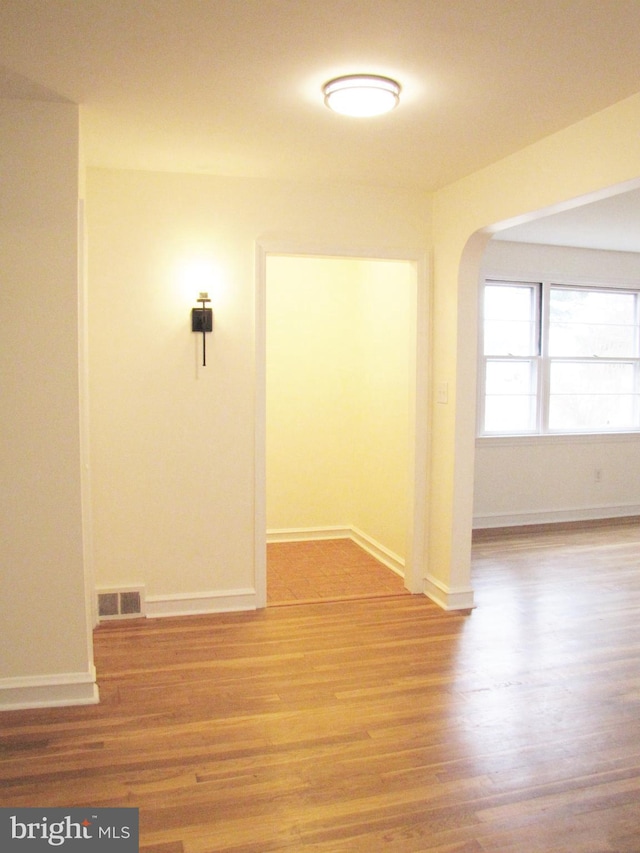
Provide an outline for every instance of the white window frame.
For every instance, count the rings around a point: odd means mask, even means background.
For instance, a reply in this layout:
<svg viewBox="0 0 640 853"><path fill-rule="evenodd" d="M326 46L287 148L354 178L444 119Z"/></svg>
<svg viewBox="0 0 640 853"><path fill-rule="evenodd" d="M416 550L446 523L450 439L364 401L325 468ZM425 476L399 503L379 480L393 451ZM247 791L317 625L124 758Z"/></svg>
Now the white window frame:
<svg viewBox="0 0 640 853"><path fill-rule="evenodd" d="M633 363L635 375L635 393L640 392L640 284L589 282L565 280L558 277L539 279L509 277L498 275L487 275L479 289L478 372L477 437L483 439L492 439L543 436L573 436L635 434L640 433L640 401L636 398L634 415L636 427L628 428L566 430L549 428L550 378L551 363L564 360L561 356L549 357L550 296L552 287L603 292L633 293L636 297L635 336L635 357L598 358L598 361L612 363ZM538 345L538 352L530 358L523 356L484 355L484 290L487 285L500 285L526 286L539 289L538 310L535 320ZM485 385L487 360L502 360L529 360L533 357L537 363L536 375L537 379L534 426L530 429L518 431L484 431L486 391ZM572 362L591 359L572 356L564 359Z"/></svg>

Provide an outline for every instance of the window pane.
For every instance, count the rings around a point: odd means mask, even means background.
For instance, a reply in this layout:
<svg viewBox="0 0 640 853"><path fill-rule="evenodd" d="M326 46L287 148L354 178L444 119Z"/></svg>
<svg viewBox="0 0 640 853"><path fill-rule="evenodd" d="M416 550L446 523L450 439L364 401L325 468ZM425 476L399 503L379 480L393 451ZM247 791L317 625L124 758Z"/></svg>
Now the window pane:
<svg viewBox="0 0 640 853"><path fill-rule="evenodd" d="M638 409L638 395L635 388L635 364L628 363L563 362L551 364L550 379L549 428L553 430L597 430L632 429L636 427L636 413Z"/></svg>
<svg viewBox="0 0 640 853"><path fill-rule="evenodd" d="M551 288L550 305L549 350L550 356L592 356L616 358L633 357L637 355L636 293L605 292L583 289L561 288Z"/></svg>
<svg viewBox="0 0 640 853"><path fill-rule="evenodd" d="M495 361L487 360L485 390L488 395L519 395L532 393L534 370L534 362L530 360L504 361Z"/></svg>
<svg viewBox="0 0 640 853"><path fill-rule="evenodd" d="M484 353L488 355L503 355L528 356L536 354L536 339L535 294L537 289L534 285L486 284L484 292Z"/></svg>
<svg viewBox="0 0 640 853"><path fill-rule="evenodd" d="M520 361L488 361L486 365L485 392L485 416L484 431L489 432L517 432L530 431L535 428L536 414L535 377L536 365L534 360L524 360Z"/></svg>
<svg viewBox="0 0 640 853"><path fill-rule="evenodd" d="M528 396L500 397L486 396L485 401L485 421L484 430L488 433L494 432L507 433L530 432L535 428L534 411L533 403L535 398Z"/></svg>

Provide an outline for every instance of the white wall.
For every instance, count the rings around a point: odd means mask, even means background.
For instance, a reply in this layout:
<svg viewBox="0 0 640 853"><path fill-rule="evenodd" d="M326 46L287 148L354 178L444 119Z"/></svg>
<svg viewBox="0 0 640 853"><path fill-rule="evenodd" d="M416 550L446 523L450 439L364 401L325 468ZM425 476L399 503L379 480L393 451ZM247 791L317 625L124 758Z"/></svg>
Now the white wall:
<svg viewBox="0 0 640 853"><path fill-rule="evenodd" d="M187 612L251 606L255 601L256 557L254 553L256 376L255 327L256 294L255 241L279 241L347 250L371 246L383 252L425 250L428 239L431 206L424 194L363 187L307 187L260 181L151 173L89 170L87 188L89 240L92 479L96 581L99 587L144 584L150 613ZM208 341L208 367L198 366L199 337L190 332L190 312L199 289L208 289L213 298L214 330ZM215 270L212 279L185 284L180 270L197 258L208 260Z"/></svg>
<svg viewBox="0 0 640 853"><path fill-rule="evenodd" d="M90 702L97 700L89 621L85 599L81 500L78 301L78 108L67 104L6 101L0 103L0 137L2 141L0 215L0 374L2 378L2 439L0 443L1 503L0 559L2 582L0 601L0 708Z"/></svg>
<svg viewBox="0 0 640 853"><path fill-rule="evenodd" d="M506 438L479 438L476 443L474 510L474 527L479 528L640 514L640 436L633 434L595 436L550 436ZM596 251L514 243L493 240L488 246L483 259L481 278L512 277L535 281L543 279L580 283L605 283L638 287L640 283L640 254Z"/></svg>
<svg viewBox="0 0 640 853"><path fill-rule="evenodd" d="M267 528L281 531L353 527L403 561L405 553L407 531L409 452L409 360L412 347L411 296L414 271L410 262L269 256L267 276Z"/></svg>

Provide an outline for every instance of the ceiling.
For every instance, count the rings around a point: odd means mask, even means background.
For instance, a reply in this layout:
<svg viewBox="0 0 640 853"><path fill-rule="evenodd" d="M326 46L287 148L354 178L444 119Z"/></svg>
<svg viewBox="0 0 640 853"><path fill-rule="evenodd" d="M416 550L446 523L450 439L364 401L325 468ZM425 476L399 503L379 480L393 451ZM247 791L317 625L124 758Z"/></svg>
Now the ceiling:
<svg viewBox="0 0 640 853"><path fill-rule="evenodd" d="M640 252L640 188L629 191L554 214L499 232L493 239L530 243L598 249L627 252Z"/></svg>
<svg viewBox="0 0 640 853"><path fill-rule="evenodd" d="M88 166L179 171L321 183L360 183L432 191L633 94L640 88L640 2L636 0L323 0L1 0L0 9L0 97L70 101L82 105L83 141ZM350 119L330 113L323 104L320 86L333 76L362 71L395 77L403 87L401 105L388 115L371 119Z"/></svg>

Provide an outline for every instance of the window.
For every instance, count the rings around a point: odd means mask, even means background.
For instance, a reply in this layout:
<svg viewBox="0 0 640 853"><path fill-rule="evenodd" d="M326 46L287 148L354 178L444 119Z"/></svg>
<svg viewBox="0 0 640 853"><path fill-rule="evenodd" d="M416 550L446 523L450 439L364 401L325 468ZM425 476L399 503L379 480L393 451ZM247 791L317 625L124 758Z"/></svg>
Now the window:
<svg viewBox="0 0 640 853"><path fill-rule="evenodd" d="M546 282L533 283L489 280L485 282L481 328L480 435L623 431L640 430L640 291L558 284Z"/></svg>

